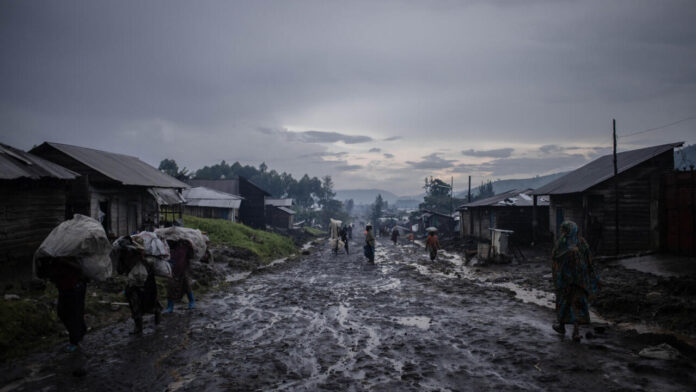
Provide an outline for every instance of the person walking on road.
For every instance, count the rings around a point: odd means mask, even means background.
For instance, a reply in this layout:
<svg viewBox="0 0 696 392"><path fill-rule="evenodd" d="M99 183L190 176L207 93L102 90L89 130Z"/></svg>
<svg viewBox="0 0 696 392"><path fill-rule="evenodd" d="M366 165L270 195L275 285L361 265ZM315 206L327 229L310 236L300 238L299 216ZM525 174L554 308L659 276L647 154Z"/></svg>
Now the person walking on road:
<svg viewBox="0 0 696 392"><path fill-rule="evenodd" d="M391 234L391 239L394 245L397 245L399 235L399 231L396 225L394 227Z"/></svg>
<svg viewBox="0 0 696 392"><path fill-rule="evenodd" d="M573 221L566 221L561 224L560 237L554 245L552 253L552 276L555 288L556 300L556 323L552 325L553 329L560 334L565 334L565 324L573 324L572 340L580 342L579 325L590 324L589 300L593 298L599 288L599 279L594 269L588 244L582 237L578 236L578 227Z"/></svg>
<svg viewBox="0 0 696 392"><path fill-rule="evenodd" d="M425 246L427 252L428 251L430 256L430 260L433 261L437 258L437 253L440 248L438 237L434 231L429 231Z"/></svg>
<svg viewBox="0 0 696 392"><path fill-rule="evenodd" d="M371 224L366 224L365 240L364 253L367 258L369 262L374 264L375 256L375 251L376 241L373 232L373 228Z"/></svg>
<svg viewBox="0 0 696 392"><path fill-rule="evenodd" d="M181 239L177 241L169 241L171 251L172 271L172 275L167 284L167 288L168 306L164 313L172 313L175 301L179 301L185 293L189 301L188 309L194 309L195 304L193 292L190 286L190 281L188 274L191 260L193 257L193 247L189 241Z"/></svg>
<svg viewBox="0 0 696 392"><path fill-rule="evenodd" d="M341 240L344 244L344 247L346 254L349 254L349 231L348 226L343 226L341 230L340 235Z"/></svg>
<svg viewBox="0 0 696 392"><path fill-rule="evenodd" d="M65 257L67 258L55 258L50 268L50 280L54 283L58 290L57 315L69 333L69 344L64 348L68 352L75 352L87 331L84 315L86 288L86 280L79 269L76 266L78 261L73 258Z"/></svg>

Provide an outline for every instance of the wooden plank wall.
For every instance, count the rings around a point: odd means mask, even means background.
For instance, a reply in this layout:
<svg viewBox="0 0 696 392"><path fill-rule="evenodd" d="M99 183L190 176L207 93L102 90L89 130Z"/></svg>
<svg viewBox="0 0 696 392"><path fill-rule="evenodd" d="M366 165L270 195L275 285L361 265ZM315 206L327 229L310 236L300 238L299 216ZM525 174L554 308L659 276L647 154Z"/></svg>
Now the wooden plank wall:
<svg viewBox="0 0 696 392"><path fill-rule="evenodd" d="M52 229L65 220L66 195L67 191L66 183L47 181L1 183L2 191L0 193L0 265L3 272L10 272L13 276L17 274L31 276L31 262L35 251Z"/></svg>

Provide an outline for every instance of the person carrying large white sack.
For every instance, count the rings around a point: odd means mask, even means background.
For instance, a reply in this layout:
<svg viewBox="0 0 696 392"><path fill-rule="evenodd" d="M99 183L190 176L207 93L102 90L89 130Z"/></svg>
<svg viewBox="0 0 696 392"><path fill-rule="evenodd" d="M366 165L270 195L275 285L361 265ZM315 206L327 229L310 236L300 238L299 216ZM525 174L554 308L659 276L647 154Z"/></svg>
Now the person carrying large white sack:
<svg viewBox="0 0 696 392"><path fill-rule="evenodd" d="M34 254L34 272L37 277L51 280L56 286L59 292L57 310L58 316L68 331L69 335L69 343L65 349L70 353L76 351L87 330L84 318L84 310L86 287L89 280L103 280L111 276L112 266L109 256L112 247L101 224L97 220L75 213L74 218L63 222L52 230Z"/></svg>

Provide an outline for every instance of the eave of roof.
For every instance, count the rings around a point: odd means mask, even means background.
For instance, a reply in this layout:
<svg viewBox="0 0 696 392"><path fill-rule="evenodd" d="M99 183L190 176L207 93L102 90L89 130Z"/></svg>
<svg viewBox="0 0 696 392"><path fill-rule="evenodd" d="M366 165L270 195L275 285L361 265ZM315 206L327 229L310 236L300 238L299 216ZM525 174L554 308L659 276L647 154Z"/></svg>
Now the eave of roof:
<svg viewBox="0 0 696 392"><path fill-rule="evenodd" d="M51 142L43 143L65 154L111 179L125 185L170 188L188 188L188 185L160 171L137 158L137 157L77 146Z"/></svg>
<svg viewBox="0 0 696 392"><path fill-rule="evenodd" d="M613 177L613 154L608 154L597 159L533 191L533 195L552 195L578 193L584 191ZM619 174L624 172L644 162L661 154L683 145L683 142L678 142L621 152L617 154L617 170Z"/></svg>
<svg viewBox="0 0 696 392"><path fill-rule="evenodd" d="M0 143L0 179L9 180L24 178L32 179L36 180L44 178L52 178L62 180L73 180L81 175L52 162L30 153L23 151L2 143Z"/></svg>

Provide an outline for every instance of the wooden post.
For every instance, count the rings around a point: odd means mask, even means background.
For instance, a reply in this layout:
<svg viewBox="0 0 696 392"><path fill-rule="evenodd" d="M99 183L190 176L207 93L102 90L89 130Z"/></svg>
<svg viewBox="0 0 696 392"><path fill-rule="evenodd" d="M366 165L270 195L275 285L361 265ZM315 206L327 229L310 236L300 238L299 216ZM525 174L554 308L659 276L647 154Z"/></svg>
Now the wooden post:
<svg viewBox="0 0 696 392"><path fill-rule="evenodd" d="M468 195L467 202L470 203L471 203L471 177L469 174L468 179Z"/></svg>
<svg viewBox="0 0 696 392"><path fill-rule="evenodd" d="M619 236L620 232L619 227L619 189L618 176L617 153L616 123L616 119L613 119L613 157L614 179L614 186L615 208L615 255L619 256L620 250L620 243Z"/></svg>

